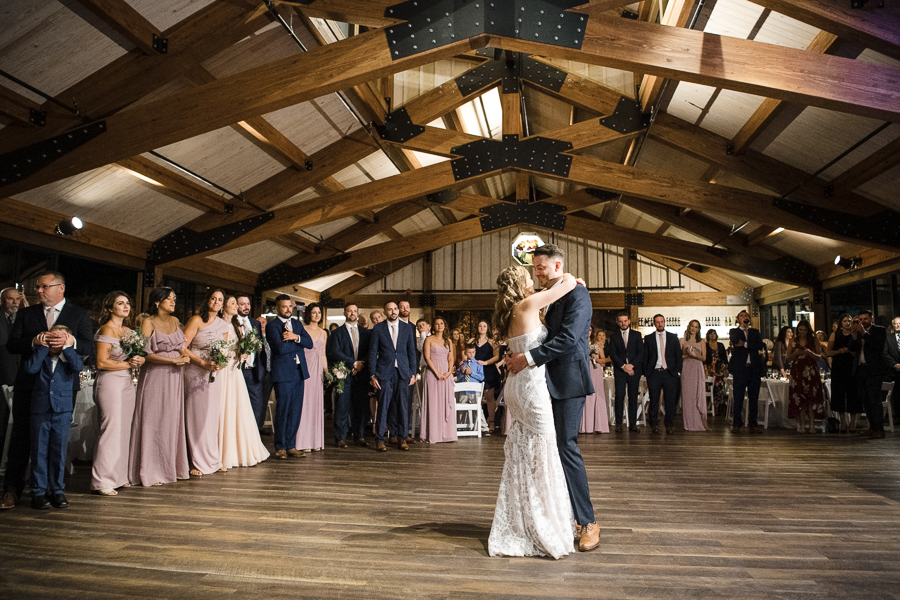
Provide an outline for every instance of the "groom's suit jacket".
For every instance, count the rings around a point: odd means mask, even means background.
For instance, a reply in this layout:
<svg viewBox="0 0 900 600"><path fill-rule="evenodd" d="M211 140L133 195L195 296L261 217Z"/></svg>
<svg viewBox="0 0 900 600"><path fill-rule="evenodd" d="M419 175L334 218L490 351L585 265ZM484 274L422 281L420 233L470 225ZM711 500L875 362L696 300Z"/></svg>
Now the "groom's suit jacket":
<svg viewBox="0 0 900 600"><path fill-rule="evenodd" d="M584 286L578 285L572 291L559 300L550 305L545 314L545 324L548 330L547 340L541 345L529 351L536 366L546 365L546 371L548 387L551 397L557 399L584 397L594 393L589 364L589 346L588 341L592 312L590 294Z"/></svg>

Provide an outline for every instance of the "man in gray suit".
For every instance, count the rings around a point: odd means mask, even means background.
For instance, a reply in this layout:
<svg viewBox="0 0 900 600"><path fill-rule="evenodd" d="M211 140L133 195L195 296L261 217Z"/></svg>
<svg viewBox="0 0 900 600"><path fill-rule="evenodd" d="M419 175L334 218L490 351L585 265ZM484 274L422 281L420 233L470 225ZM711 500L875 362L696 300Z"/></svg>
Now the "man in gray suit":
<svg viewBox="0 0 900 600"><path fill-rule="evenodd" d="M13 386L15 381L21 355L10 353L7 348L7 342L23 297L15 287L9 287L0 291L0 385L7 386ZM0 397L0 452L4 446L10 413L8 404L5 397Z"/></svg>

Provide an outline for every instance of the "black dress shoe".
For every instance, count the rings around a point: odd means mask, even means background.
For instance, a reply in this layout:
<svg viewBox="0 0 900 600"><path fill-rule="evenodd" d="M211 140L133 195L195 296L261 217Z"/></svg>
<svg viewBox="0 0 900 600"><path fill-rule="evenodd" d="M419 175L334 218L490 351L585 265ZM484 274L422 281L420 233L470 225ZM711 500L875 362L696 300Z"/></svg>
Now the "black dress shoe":
<svg viewBox="0 0 900 600"><path fill-rule="evenodd" d="M56 508L65 508L69 506L69 503L64 493L57 493L50 498L50 503Z"/></svg>
<svg viewBox="0 0 900 600"><path fill-rule="evenodd" d="M652 433L655 434L659 434L660 432L660 430L658 426L654 425L653 427L652 425Z"/></svg>
<svg viewBox="0 0 900 600"><path fill-rule="evenodd" d="M639 433L640 433L641 430L636 426L629 426L628 430L630 431L628 432Z"/></svg>
<svg viewBox="0 0 900 600"><path fill-rule="evenodd" d="M674 428L670 426L667 426L666 429L666 433L669 434L673 434L674 432Z"/></svg>
<svg viewBox="0 0 900 600"><path fill-rule="evenodd" d="M623 430L623 428L621 424L617 424L615 427L615 432L617 433L621 433Z"/></svg>
<svg viewBox="0 0 900 600"><path fill-rule="evenodd" d="M45 496L41 495L42 496L32 496L31 501L31 505L33 509L42 510L51 508L51 503L49 499Z"/></svg>

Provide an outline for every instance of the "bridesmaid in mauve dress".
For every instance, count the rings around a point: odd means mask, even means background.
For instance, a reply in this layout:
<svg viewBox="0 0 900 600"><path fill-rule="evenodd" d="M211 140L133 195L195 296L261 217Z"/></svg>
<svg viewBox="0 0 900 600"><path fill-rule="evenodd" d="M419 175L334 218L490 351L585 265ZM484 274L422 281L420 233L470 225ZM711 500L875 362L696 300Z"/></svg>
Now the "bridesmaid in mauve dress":
<svg viewBox="0 0 900 600"><path fill-rule="evenodd" d="M137 390L129 451L129 480L132 485L159 485L189 478L189 471L184 426L184 386L183 367L190 359L184 354L185 338L177 318L172 315L175 308L175 293L168 286L152 289L149 298L149 316L143 320L141 327L143 334L148 337L146 363L142 371Z"/></svg>
<svg viewBox="0 0 900 600"><path fill-rule="evenodd" d="M128 450L135 404L135 387L132 381L132 368L139 368L144 362L144 358L137 356L128 359L119 342L123 335L131 330L122 323L131 315L131 300L125 292L116 291L107 295L102 304L102 312L99 320L101 327L95 337L98 369L99 373L95 384L94 397L100 412L100 433L93 458L91 489L102 495L113 496L118 494L115 488L128 487Z"/></svg>
<svg viewBox="0 0 900 600"><path fill-rule="evenodd" d="M681 341L683 356L683 363L681 379L684 427L686 431L707 431L707 416L704 360L706 359L706 342L700 337L700 324L698 320L690 320L685 336Z"/></svg>
<svg viewBox="0 0 900 600"><path fill-rule="evenodd" d="M190 357L190 363L185 370L185 413L187 440L191 465L190 475L199 477L218 471L227 471L222 465L218 439L219 420L223 390L223 378L217 377L210 383L210 376L220 368L209 359L209 348L214 341L226 338L230 327L219 317L224 303L224 292L215 289L207 296L198 314L190 318L185 328L185 336L187 344L186 354Z"/></svg>
<svg viewBox="0 0 900 600"><path fill-rule="evenodd" d="M325 349L327 337L326 331L320 327L323 319L323 311L321 305L317 303L312 303L307 306L304 318L304 326L314 343L313 348L304 350L309 376L304 385L304 392L301 419L298 430L295 447L303 452L323 450L324 446L324 394L323 377L327 364L325 356Z"/></svg>
<svg viewBox="0 0 900 600"><path fill-rule="evenodd" d="M611 361L606 355L606 346L605 331L597 330L591 324L589 341L591 370L590 371L595 393L586 397L581 426L578 433L609 433L609 423L606 392L604 382L604 367Z"/></svg>
<svg viewBox="0 0 900 600"><path fill-rule="evenodd" d="M423 353L427 367L423 394L420 437L430 443L458 441L454 389L454 383L450 366L455 360L454 352L445 321L438 316L432 324L433 335L426 338L423 348Z"/></svg>

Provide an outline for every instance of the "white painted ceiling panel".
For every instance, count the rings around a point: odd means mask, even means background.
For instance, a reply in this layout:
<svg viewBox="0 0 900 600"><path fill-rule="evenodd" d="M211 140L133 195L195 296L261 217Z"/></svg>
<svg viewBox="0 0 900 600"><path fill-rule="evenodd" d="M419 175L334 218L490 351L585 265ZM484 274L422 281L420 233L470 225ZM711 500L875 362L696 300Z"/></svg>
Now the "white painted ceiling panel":
<svg viewBox="0 0 900 600"><path fill-rule="evenodd" d="M296 254L296 252L271 241L262 241L243 247L208 256L212 260L255 272L262 272L281 263Z"/></svg>

